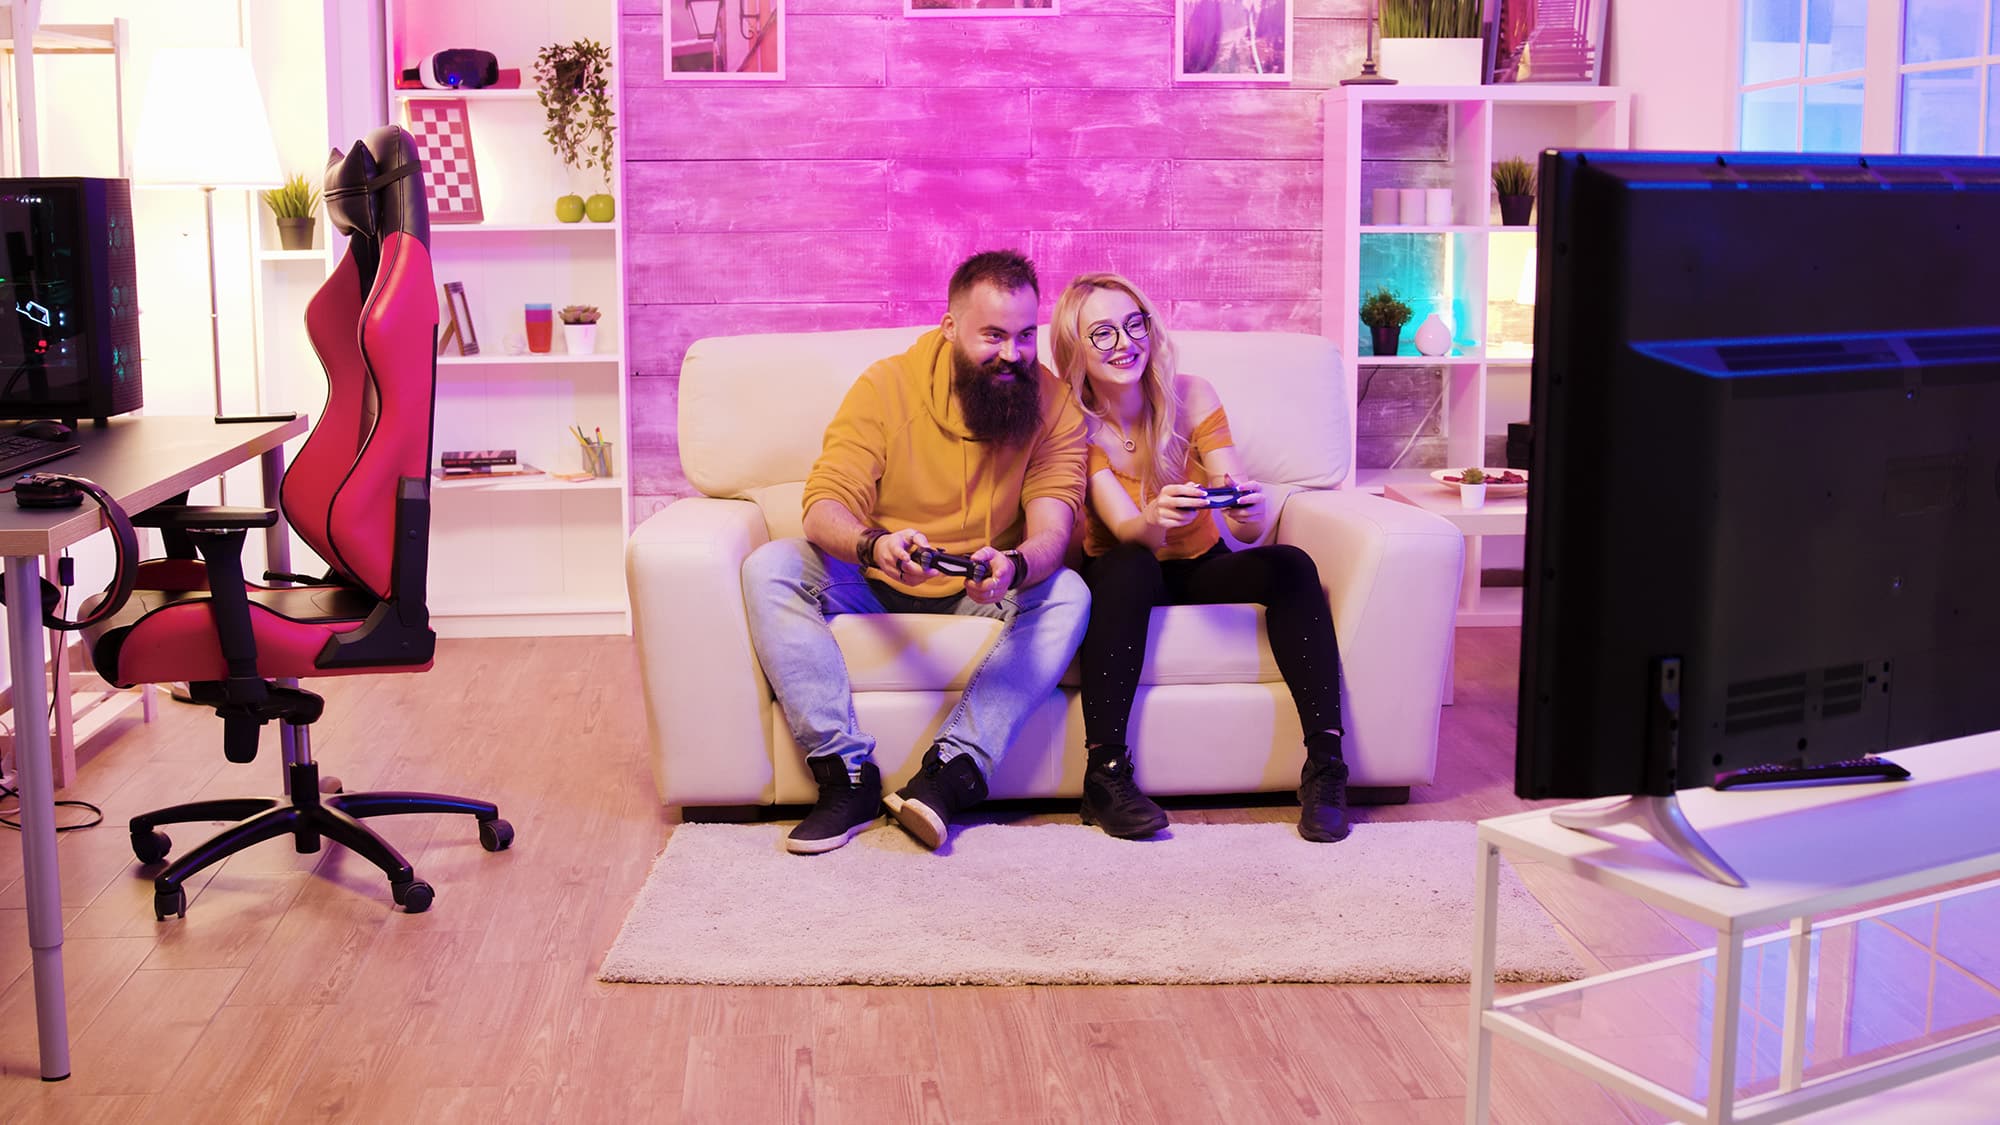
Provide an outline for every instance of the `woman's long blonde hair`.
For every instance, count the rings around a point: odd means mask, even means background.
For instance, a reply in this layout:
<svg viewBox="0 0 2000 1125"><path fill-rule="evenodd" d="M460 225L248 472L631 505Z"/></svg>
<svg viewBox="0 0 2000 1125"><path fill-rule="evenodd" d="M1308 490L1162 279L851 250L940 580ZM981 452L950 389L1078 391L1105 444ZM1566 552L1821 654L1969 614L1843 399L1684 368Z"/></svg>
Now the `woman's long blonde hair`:
<svg viewBox="0 0 2000 1125"><path fill-rule="evenodd" d="M1112 272L1081 274L1068 285L1057 301L1051 319L1053 357L1058 372L1099 427L1109 425L1089 383L1085 362L1092 349L1082 329L1082 306L1094 291L1106 289L1124 292L1148 318L1149 358L1140 383L1147 414L1143 424L1131 436L1142 447L1135 452L1141 472L1141 500L1157 494L1164 483L1185 481L1188 440L1178 431L1181 403L1178 396L1176 351L1166 327L1150 301L1134 283Z"/></svg>

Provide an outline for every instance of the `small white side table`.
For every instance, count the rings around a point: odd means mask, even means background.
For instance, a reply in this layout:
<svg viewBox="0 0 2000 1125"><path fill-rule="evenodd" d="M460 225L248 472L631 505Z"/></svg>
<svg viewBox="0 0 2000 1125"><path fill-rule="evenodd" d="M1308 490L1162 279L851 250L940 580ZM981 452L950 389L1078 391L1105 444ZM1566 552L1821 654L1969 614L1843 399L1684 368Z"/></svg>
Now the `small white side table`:
<svg viewBox="0 0 2000 1125"><path fill-rule="evenodd" d="M1513 626L1521 624L1522 590L1518 586L1481 590L1482 537L1488 535L1525 535L1527 519L1526 493L1510 497L1490 497L1483 508L1466 510L1461 503L1457 489L1426 479L1419 481L1385 483L1384 496L1425 509L1448 520L1465 535L1464 569L1456 624L1460 627L1477 626Z"/></svg>
<svg viewBox="0 0 2000 1125"><path fill-rule="evenodd" d="M1587 834L1554 825L1549 808L1479 822L1476 913L1466 1120L1477 1125L1488 1119L1493 1036L1516 1041L1666 1115L1683 1122L1782 1121L2000 1054L2000 1028L1978 1031L1927 1048L1808 1081L1804 1077L1811 939L1815 916L2000 870L2000 731L1885 755L1912 771L1911 781L1763 789L1683 790L1678 799L1689 822L1747 881L1740 889L1711 881L1634 828ZM1708 1098L1700 1102L1556 1037L1510 1009L1688 959L1683 956L1494 1001L1498 859L1502 853L1529 858L1650 905L1713 926L1717 933ZM1779 1088L1738 1100L1736 1066L1746 931L1785 922L1790 930L1767 939L1790 943Z"/></svg>

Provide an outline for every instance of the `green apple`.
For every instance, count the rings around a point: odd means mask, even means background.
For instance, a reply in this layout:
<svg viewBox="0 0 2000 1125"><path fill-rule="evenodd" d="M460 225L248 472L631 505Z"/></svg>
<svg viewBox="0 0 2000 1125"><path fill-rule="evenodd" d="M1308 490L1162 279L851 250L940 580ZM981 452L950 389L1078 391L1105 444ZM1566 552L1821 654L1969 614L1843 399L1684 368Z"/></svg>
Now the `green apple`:
<svg viewBox="0 0 2000 1125"><path fill-rule="evenodd" d="M555 205L555 213L558 220L564 223L574 223L582 220L586 212L586 202L581 196L574 194L566 194L557 199Z"/></svg>
<svg viewBox="0 0 2000 1125"><path fill-rule="evenodd" d="M614 197L606 193L596 193L589 198L585 205L585 211L592 222L610 222L615 218L616 208Z"/></svg>

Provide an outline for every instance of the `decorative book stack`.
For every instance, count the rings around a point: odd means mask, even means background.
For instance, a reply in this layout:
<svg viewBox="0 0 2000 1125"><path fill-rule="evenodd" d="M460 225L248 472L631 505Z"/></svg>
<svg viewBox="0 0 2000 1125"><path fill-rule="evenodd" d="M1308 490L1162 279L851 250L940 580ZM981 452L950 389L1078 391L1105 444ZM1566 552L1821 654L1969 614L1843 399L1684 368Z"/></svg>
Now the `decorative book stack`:
<svg viewBox="0 0 2000 1125"><path fill-rule="evenodd" d="M515 449L499 450L447 451L441 452L436 476L445 480L540 474L541 470L517 459Z"/></svg>

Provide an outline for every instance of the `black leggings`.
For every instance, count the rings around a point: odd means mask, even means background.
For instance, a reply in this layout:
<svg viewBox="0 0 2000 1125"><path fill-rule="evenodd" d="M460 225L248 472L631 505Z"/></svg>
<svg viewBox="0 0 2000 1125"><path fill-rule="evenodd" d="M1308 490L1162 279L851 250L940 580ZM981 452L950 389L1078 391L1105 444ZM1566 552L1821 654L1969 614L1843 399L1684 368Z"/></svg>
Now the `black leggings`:
<svg viewBox="0 0 2000 1125"><path fill-rule="evenodd" d="M1093 745L1123 745L1146 651L1151 611L1154 606L1251 602L1265 605L1269 645L1295 703L1305 734L1341 729L1339 652L1329 608L1313 559L1294 545L1273 545L1230 551L1220 543L1195 559L1161 561L1143 544L1123 543L1107 554L1086 559L1081 570L1092 592L1090 618L1080 651L1083 714L1087 742Z"/></svg>

